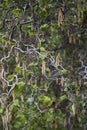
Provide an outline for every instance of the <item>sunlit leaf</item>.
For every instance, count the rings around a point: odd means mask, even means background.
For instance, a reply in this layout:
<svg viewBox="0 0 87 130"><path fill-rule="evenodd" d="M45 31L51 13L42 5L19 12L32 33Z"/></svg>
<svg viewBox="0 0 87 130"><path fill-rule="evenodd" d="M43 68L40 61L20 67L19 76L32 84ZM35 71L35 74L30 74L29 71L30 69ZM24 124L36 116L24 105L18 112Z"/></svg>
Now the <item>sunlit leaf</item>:
<svg viewBox="0 0 87 130"><path fill-rule="evenodd" d="M47 24L45 24L43 25L39 28L43 31L48 29L49 27L49 25Z"/></svg>
<svg viewBox="0 0 87 130"><path fill-rule="evenodd" d="M69 72L65 69L62 69L61 72L63 74L67 74Z"/></svg>
<svg viewBox="0 0 87 130"><path fill-rule="evenodd" d="M16 100L13 100L13 102L11 106L11 110L12 109L16 107L20 107L20 103L18 99L14 99Z"/></svg>
<svg viewBox="0 0 87 130"><path fill-rule="evenodd" d="M39 101L43 103L43 104L47 106L51 105L51 98L47 96L43 95L39 96Z"/></svg>
<svg viewBox="0 0 87 130"><path fill-rule="evenodd" d="M21 81L17 83L16 84L16 85L14 89L14 93L18 96L20 96L20 94L21 94L23 89L25 85L26 84L22 81Z"/></svg>
<svg viewBox="0 0 87 130"><path fill-rule="evenodd" d="M14 75L8 75L7 79L10 83L11 82L14 80Z"/></svg>
<svg viewBox="0 0 87 130"><path fill-rule="evenodd" d="M16 66L15 68L15 72L20 73L22 70L23 69L19 66Z"/></svg>
<svg viewBox="0 0 87 130"><path fill-rule="evenodd" d="M66 99L66 95L62 95L64 96L60 96L60 102Z"/></svg>
<svg viewBox="0 0 87 130"><path fill-rule="evenodd" d="M16 8L18 9L15 9L12 11L14 15L19 15L20 13L20 9Z"/></svg>

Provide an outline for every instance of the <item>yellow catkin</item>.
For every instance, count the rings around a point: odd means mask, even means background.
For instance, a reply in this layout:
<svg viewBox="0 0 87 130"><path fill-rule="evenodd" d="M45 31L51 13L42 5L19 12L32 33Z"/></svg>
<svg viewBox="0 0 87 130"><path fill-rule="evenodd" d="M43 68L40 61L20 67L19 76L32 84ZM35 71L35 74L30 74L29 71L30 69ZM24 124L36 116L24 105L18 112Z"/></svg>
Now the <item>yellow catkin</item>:
<svg viewBox="0 0 87 130"><path fill-rule="evenodd" d="M62 10L60 9L58 13L58 26L60 27L62 23L64 18Z"/></svg>
<svg viewBox="0 0 87 130"><path fill-rule="evenodd" d="M62 77L61 80L61 85L63 88L64 84L64 77Z"/></svg>
<svg viewBox="0 0 87 130"><path fill-rule="evenodd" d="M19 60L19 52L16 52L16 55L15 60L17 64Z"/></svg>
<svg viewBox="0 0 87 130"><path fill-rule="evenodd" d="M1 65L0 66L0 80L3 76L3 69Z"/></svg>
<svg viewBox="0 0 87 130"><path fill-rule="evenodd" d="M23 71L23 75L26 79L26 69L27 71L26 63L24 61L22 65Z"/></svg>
<svg viewBox="0 0 87 130"><path fill-rule="evenodd" d="M56 57L56 62L55 63L56 67L59 66L60 60L59 61L59 56Z"/></svg>
<svg viewBox="0 0 87 130"><path fill-rule="evenodd" d="M44 61L42 61L42 75L44 75L45 77L46 73L46 62Z"/></svg>
<svg viewBox="0 0 87 130"><path fill-rule="evenodd" d="M56 80L56 85L59 84L59 81L57 77Z"/></svg>
<svg viewBox="0 0 87 130"><path fill-rule="evenodd" d="M73 43L76 44L76 38L77 37L73 36Z"/></svg>
<svg viewBox="0 0 87 130"><path fill-rule="evenodd" d="M69 43L72 43L72 39L73 40L71 35L70 37L69 35Z"/></svg>

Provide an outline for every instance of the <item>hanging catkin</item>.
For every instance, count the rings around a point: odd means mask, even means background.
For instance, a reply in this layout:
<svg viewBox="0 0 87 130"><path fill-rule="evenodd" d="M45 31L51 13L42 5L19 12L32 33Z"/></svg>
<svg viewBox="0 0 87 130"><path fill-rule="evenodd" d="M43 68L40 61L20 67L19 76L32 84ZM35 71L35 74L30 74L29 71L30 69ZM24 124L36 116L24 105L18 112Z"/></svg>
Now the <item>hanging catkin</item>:
<svg viewBox="0 0 87 130"><path fill-rule="evenodd" d="M58 26L60 27L63 21L64 17L62 10L60 9L58 13Z"/></svg>
<svg viewBox="0 0 87 130"><path fill-rule="evenodd" d="M16 55L15 60L17 64L19 61L19 52L15 51Z"/></svg>
<svg viewBox="0 0 87 130"><path fill-rule="evenodd" d="M61 85L63 88L64 84L64 77L62 75L61 80Z"/></svg>
<svg viewBox="0 0 87 130"><path fill-rule="evenodd" d="M44 75L45 77L46 71L46 62L44 61L42 61L42 75Z"/></svg>
<svg viewBox="0 0 87 130"><path fill-rule="evenodd" d="M55 63L56 67L58 67L60 62L59 57L60 56L56 56L56 62Z"/></svg>
<svg viewBox="0 0 87 130"><path fill-rule="evenodd" d="M69 39L69 43L72 43L73 39L73 38L70 34Z"/></svg>
<svg viewBox="0 0 87 130"><path fill-rule="evenodd" d="M73 36L73 43L76 44L76 38L77 37Z"/></svg>
<svg viewBox="0 0 87 130"><path fill-rule="evenodd" d="M3 76L3 68L0 64L0 81Z"/></svg>

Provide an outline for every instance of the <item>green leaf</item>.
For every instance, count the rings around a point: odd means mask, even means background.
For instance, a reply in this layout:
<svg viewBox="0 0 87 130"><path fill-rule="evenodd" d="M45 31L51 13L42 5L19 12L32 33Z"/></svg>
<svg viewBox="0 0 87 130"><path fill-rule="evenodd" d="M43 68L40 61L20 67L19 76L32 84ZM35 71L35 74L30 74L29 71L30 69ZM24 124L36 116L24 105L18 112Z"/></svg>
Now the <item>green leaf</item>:
<svg viewBox="0 0 87 130"><path fill-rule="evenodd" d="M44 47L41 47L40 50L40 57L41 59L45 59L47 55L47 52L46 52Z"/></svg>
<svg viewBox="0 0 87 130"><path fill-rule="evenodd" d="M51 104L51 98L47 96L43 95L39 96L39 101L41 102L46 106L52 105Z"/></svg>
<svg viewBox="0 0 87 130"><path fill-rule="evenodd" d="M45 24L41 26L40 29L40 30L44 31L48 29L49 27L49 25L47 24Z"/></svg>
<svg viewBox="0 0 87 130"><path fill-rule="evenodd" d="M36 14L39 9L39 6L37 5L35 6L34 7L34 11Z"/></svg>
<svg viewBox="0 0 87 130"><path fill-rule="evenodd" d="M23 88L25 84L23 81L21 81L15 84L17 85L19 89Z"/></svg>
<svg viewBox="0 0 87 130"><path fill-rule="evenodd" d="M25 126L26 118L26 117L23 111L20 109L20 110L17 114L15 118L16 122L14 127L16 128L14 129L20 129L21 127L21 129Z"/></svg>
<svg viewBox="0 0 87 130"><path fill-rule="evenodd" d="M42 52L46 50L45 49L44 47L40 47L40 51Z"/></svg>
<svg viewBox="0 0 87 130"><path fill-rule="evenodd" d="M38 99L40 100L38 101L43 101L44 99L44 95L40 95Z"/></svg>
<svg viewBox="0 0 87 130"><path fill-rule="evenodd" d="M51 101L50 97L46 96L44 98L43 104L47 106L51 105Z"/></svg>
<svg viewBox="0 0 87 130"><path fill-rule="evenodd" d="M16 83L16 85L14 89L14 93L18 96L20 96L20 94L21 94L24 87L25 87L25 83L23 81L19 81L21 82Z"/></svg>
<svg viewBox="0 0 87 130"><path fill-rule="evenodd" d="M50 108L49 111L50 114L53 114L54 110L54 108Z"/></svg>
<svg viewBox="0 0 87 130"><path fill-rule="evenodd" d="M75 90L80 91L80 86L76 86L75 89Z"/></svg>
<svg viewBox="0 0 87 130"><path fill-rule="evenodd" d="M21 67L17 66L16 65L15 72L20 73L21 73L22 69Z"/></svg>
<svg viewBox="0 0 87 130"><path fill-rule="evenodd" d="M47 112L46 115L46 121L52 123L54 118L53 117L53 113Z"/></svg>
<svg viewBox="0 0 87 130"><path fill-rule="evenodd" d="M4 106L0 106L0 115L2 115L4 113L5 109L5 107Z"/></svg>
<svg viewBox="0 0 87 130"><path fill-rule="evenodd" d="M18 99L14 99L16 100L13 100L13 102L11 106L11 110L12 109L16 107L20 107L20 103Z"/></svg>
<svg viewBox="0 0 87 130"><path fill-rule="evenodd" d="M18 9L15 9L12 11L14 15L19 15L20 13L20 9L16 8Z"/></svg>
<svg viewBox="0 0 87 130"><path fill-rule="evenodd" d="M67 74L68 71L66 69L62 69L64 70L61 70L62 75L63 74Z"/></svg>
<svg viewBox="0 0 87 130"><path fill-rule="evenodd" d="M7 78L8 81L11 82L14 80L14 75L9 75Z"/></svg>
<svg viewBox="0 0 87 130"><path fill-rule="evenodd" d="M40 58L43 60L46 58L47 54L46 52L41 52L40 55L41 53Z"/></svg>
<svg viewBox="0 0 87 130"><path fill-rule="evenodd" d="M61 102L66 99L66 95L60 96L60 100L59 98L60 102Z"/></svg>
<svg viewBox="0 0 87 130"><path fill-rule="evenodd" d="M6 37L2 37L1 40L2 44L3 43L7 41L7 38Z"/></svg>
<svg viewBox="0 0 87 130"><path fill-rule="evenodd" d="M37 47L38 45L39 50L41 47L41 42L39 41Z"/></svg>
<svg viewBox="0 0 87 130"><path fill-rule="evenodd" d="M29 37L30 36L34 36L34 32L30 30L28 30Z"/></svg>

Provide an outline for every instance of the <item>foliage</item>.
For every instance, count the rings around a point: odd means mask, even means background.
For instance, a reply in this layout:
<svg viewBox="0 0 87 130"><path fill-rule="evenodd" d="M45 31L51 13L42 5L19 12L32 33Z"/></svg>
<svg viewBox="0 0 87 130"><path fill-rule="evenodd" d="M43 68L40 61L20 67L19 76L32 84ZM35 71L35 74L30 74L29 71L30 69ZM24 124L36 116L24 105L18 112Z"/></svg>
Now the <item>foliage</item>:
<svg viewBox="0 0 87 130"><path fill-rule="evenodd" d="M0 3L0 87L0 129L9 130L50 130L61 130L83 130L87 130L87 111L86 113L87 105L87 51L87 43L86 45L87 37L87 21L86 23L87 15L87 4L86 0L49 0L1 0Z"/></svg>

